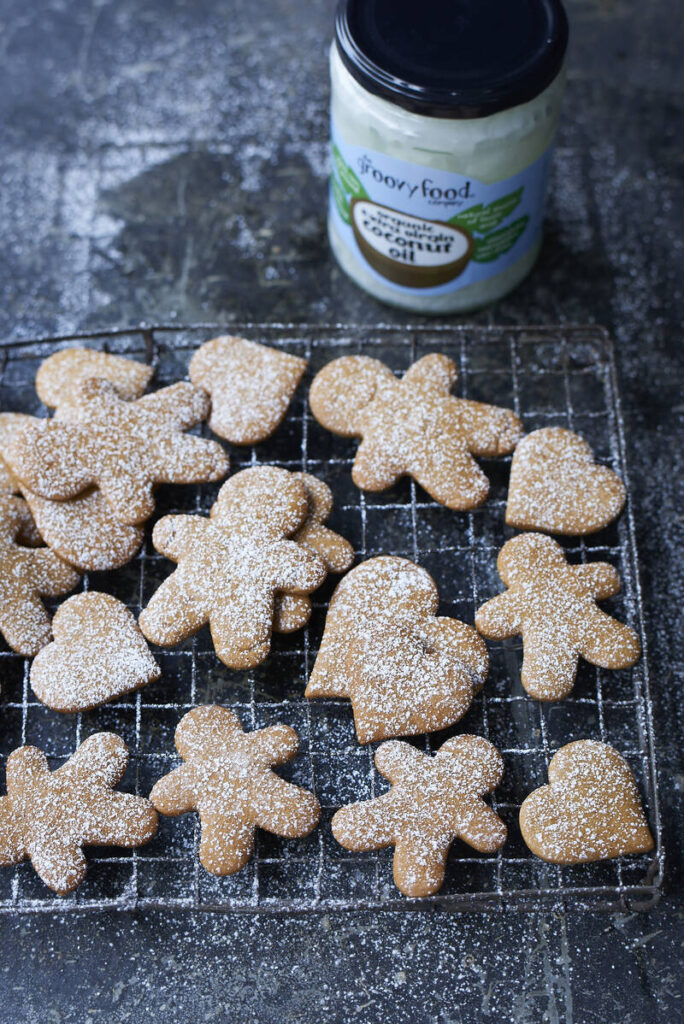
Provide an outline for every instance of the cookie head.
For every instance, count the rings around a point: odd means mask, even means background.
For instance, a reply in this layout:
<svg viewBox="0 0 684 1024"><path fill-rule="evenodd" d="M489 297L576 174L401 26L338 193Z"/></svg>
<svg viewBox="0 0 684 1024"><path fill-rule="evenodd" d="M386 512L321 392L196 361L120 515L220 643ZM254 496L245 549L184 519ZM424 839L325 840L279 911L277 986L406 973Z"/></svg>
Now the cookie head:
<svg viewBox="0 0 684 1024"><path fill-rule="evenodd" d="M622 756L611 746L596 741L582 740L568 744L556 753L549 764L549 784L538 788L526 798L520 809L520 828L526 844L535 855L551 863L570 864L589 862L650 851L654 844L642 807L637 786L631 769Z"/></svg>
<svg viewBox="0 0 684 1024"><path fill-rule="evenodd" d="M540 573L564 567L566 563L562 549L552 538L536 533L518 535L505 543L497 559L497 569L503 582L508 586L533 579Z"/></svg>
<svg viewBox="0 0 684 1024"><path fill-rule="evenodd" d="M228 529L243 529L248 528L256 533L264 532L270 536L289 536L301 526L306 518L309 508L306 490L301 479L282 468L270 466L256 466L242 471L229 479L222 487L211 510L211 518Z"/></svg>
<svg viewBox="0 0 684 1024"><path fill-rule="evenodd" d="M373 401L383 381L394 379L392 372L378 360L364 356L345 356L328 363L315 377L310 390L309 399L313 415L324 427L342 436L354 436L360 432L359 418Z"/></svg>

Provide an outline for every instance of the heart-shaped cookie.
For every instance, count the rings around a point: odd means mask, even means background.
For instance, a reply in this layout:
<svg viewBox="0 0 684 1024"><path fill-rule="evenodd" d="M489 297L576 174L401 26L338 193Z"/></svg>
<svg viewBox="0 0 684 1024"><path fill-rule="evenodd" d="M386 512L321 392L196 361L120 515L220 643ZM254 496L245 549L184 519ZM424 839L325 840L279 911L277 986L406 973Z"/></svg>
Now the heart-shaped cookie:
<svg viewBox="0 0 684 1024"><path fill-rule="evenodd" d="M559 750L550 761L548 772L549 784L536 789L524 801L520 810L520 827L525 842L533 853L546 861L565 865L606 859L650 851L654 844L641 803L637 786L630 766L614 748L598 741L580 740L569 744Z"/></svg>
<svg viewBox="0 0 684 1024"><path fill-rule="evenodd" d="M506 515L506 524L521 529L528 529L568 535L585 535L601 530L620 514L625 501L625 486L611 469L595 463L591 448L580 436L565 428L551 427L537 430L521 439L512 458Z"/></svg>
<svg viewBox="0 0 684 1024"><path fill-rule="evenodd" d="M62 604L53 618L54 641L46 646L33 661L30 676L31 686L40 700L55 711L72 712L90 709L138 689L160 677L161 673L131 612L118 600L107 594L92 591L76 595Z"/></svg>

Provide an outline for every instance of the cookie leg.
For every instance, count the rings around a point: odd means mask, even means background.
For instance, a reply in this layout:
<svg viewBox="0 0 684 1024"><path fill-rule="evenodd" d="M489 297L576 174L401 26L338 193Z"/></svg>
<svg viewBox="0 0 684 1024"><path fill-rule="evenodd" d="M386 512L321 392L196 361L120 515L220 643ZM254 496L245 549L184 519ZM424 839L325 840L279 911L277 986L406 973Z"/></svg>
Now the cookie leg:
<svg viewBox="0 0 684 1024"><path fill-rule="evenodd" d="M270 650L273 615L273 599L271 594L249 592L240 596L234 591L230 603L220 609L212 611L210 619L210 629L216 653L220 660L230 668L239 669L248 669L260 664L267 656Z"/></svg>
<svg viewBox="0 0 684 1024"><path fill-rule="evenodd" d="M304 627L310 619L312 610L311 601L307 596L291 594L281 592L276 595L274 606L273 631L288 634Z"/></svg>
<svg viewBox="0 0 684 1024"><path fill-rule="evenodd" d="M489 491L489 480L474 460L459 448L445 444L441 447L434 443L424 447L411 469L411 474L433 499L451 509L461 511L477 507L485 500Z"/></svg>
<svg viewBox="0 0 684 1024"><path fill-rule="evenodd" d="M317 826L320 816L320 805L314 794L291 784L272 773L268 780L268 785L253 795L253 809L255 825L285 838L294 838L309 834Z"/></svg>
<svg viewBox="0 0 684 1024"><path fill-rule="evenodd" d="M217 812L209 816L201 814L202 826L199 853L200 861L207 871L220 877L238 872L249 860L253 851L255 826L242 820L238 815L221 814Z"/></svg>
<svg viewBox="0 0 684 1024"><path fill-rule="evenodd" d="M22 836L23 832L22 823L13 808L9 797L5 796L0 799L0 866L9 866L20 862L26 855L25 845Z"/></svg>
<svg viewBox="0 0 684 1024"><path fill-rule="evenodd" d="M574 685L578 662L578 651L569 644L562 644L547 634L525 634L523 640L524 653L521 674L521 682L526 692L535 699L550 701L563 699L570 693Z"/></svg>
<svg viewBox="0 0 684 1024"><path fill-rule="evenodd" d="M450 843L434 846L418 845L414 840L399 841L396 845L393 864L394 879L401 892L410 897L424 897L436 893L441 887L444 881L446 860Z"/></svg>
<svg viewBox="0 0 684 1024"><path fill-rule="evenodd" d="M505 843L507 836L507 829L505 824L493 810L480 801L478 806L473 809L465 825L461 824L458 829L459 836L480 853L494 853Z"/></svg>
<svg viewBox="0 0 684 1024"><path fill-rule="evenodd" d="M389 453L378 446L368 441L363 441L359 447L352 467L352 478L357 487L365 491L378 492L391 488L397 481L402 472L394 463Z"/></svg>
<svg viewBox="0 0 684 1024"><path fill-rule="evenodd" d="M58 894L65 895L73 891L84 879L87 869L87 863L83 850L72 842L58 837L52 836L42 841L38 838L28 846L28 854L35 870L44 883Z"/></svg>
<svg viewBox="0 0 684 1024"><path fill-rule="evenodd" d="M589 617L580 652L584 658L593 664L606 669L619 669L633 666L641 655L641 646L638 636L634 630L596 608Z"/></svg>
<svg viewBox="0 0 684 1024"><path fill-rule="evenodd" d="M10 647L19 654L32 657L51 640L51 625L50 618L39 597L30 597L22 599L19 594L12 602L4 601L0 611L0 629Z"/></svg>

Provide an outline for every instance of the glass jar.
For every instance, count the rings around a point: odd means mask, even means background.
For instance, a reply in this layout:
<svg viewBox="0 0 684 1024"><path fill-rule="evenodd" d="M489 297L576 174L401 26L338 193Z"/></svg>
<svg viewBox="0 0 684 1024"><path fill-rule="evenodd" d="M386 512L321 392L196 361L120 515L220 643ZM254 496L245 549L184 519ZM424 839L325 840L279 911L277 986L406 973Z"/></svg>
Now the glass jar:
<svg viewBox="0 0 684 1024"><path fill-rule="evenodd" d="M550 159L564 85L564 60L568 36L567 18L559 0L341 0L336 16L336 37L330 56L332 90L331 119L332 164L328 226L331 245L339 264L356 283L382 301L417 312L439 314L470 310L493 302L514 288L531 270L541 247L543 210Z"/></svg>

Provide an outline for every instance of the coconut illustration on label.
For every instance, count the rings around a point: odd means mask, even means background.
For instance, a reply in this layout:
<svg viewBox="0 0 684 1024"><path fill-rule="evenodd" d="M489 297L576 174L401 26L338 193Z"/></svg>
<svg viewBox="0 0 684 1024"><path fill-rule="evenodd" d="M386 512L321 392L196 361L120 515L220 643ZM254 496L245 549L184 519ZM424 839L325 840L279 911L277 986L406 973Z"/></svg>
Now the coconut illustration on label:
<svg viewBox="0 0 684 1024"><path fill-rule="evenodd" d="M387 279L401 286L412 288L432 288L454 280L464 271L473 253L474 238L462 227L444 222L417 217L376 203L366 199L352 199L350 210L352 228L358 247L371 267Z"/></svg>

